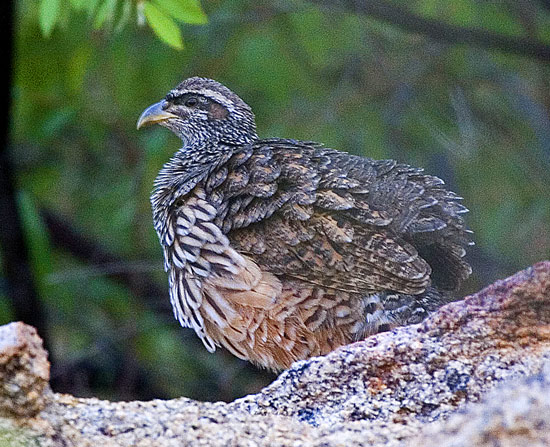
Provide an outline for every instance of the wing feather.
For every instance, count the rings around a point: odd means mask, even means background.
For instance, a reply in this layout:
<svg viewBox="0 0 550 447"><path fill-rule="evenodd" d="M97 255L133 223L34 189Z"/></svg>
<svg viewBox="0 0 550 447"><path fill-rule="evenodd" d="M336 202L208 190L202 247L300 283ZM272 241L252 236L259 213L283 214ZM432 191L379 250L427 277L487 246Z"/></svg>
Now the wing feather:
<svg viewBox="0 0 550 447"><path fill-rule="evenodd" d="M439 178L423 174L422 170L389 160L376 161L325 148L315 144L286 140L271 139L258 142L250 159L238 167L243 172L248 171L246 188L239 191L231 183L231 195L240 205L237 213L226 215L222 225L234 248L252 259L263 269L276 275L300 279L306 283L361 293L372 293L385 290L410 294L420 294L435 280L442 286L445 275L453 279L446 282L446 289L457 288L469 273L469 266L454 252L469 245L469 236L461 216L467 210L459 203L460 198L444 188L444 184ZM270 195L256 196L247 203L248 191L254 190L256 181L263 189L268 183ZM250 174L261 160L261 174Z"/></svg>
<svg viewBox="0 0 550 447"><path fill-rule="evenodd" d="M164 245L165 263L169 271L170 295L176 319L184 326L193 328L209 350L214 350L217 343L229 344L232 351L238 351L238 344L243 341L246 335L243 328L240 306L248 306L268 309L274 305L282 290L281 282L272 274L263 272L250 258L244 257L231 246L228 238L214 222L217 216L216 208L207 202L201 189L197 187L183 205L175 206L171 210L166 228L166 235L161 239ZM219 336L215 340L212 336L214 326Z"/></svg>

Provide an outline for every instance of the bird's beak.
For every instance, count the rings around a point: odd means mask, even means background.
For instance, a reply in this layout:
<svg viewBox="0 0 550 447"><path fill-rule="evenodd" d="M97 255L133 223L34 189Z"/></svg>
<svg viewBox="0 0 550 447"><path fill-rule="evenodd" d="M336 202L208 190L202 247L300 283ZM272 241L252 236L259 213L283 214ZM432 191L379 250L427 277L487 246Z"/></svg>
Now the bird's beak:
<svg viewBox="0 0 550 447"><path fill-rule="evenodd" d="M161 101L150 106L142 113L137 122L137 129L140 129L142 127L158 123L166 120L172 118L177 118L177 115L171 113L165 110L166 104L166 100L161 100Z"/></svg>

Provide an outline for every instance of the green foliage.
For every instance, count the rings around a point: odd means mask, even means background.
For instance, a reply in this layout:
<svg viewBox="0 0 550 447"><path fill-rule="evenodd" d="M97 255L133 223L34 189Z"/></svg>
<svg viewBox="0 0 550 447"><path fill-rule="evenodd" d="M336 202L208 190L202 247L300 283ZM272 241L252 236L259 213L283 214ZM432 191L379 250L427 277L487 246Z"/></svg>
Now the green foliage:
<svg viewBox="0 0 550 447"><path fill-rule="evenodd" d="M204 13L198 0L154 0L167 14L172 16L175 19L183 23L202 25L206 24L208 21L206 14Z"/></svg>
<svg viewBox="0 0 550 447"><path fill-rule="evenodd" d="M54 27L59 15L60 9L60 4L61 0L40 0L39 20L40 26L44 36L48 37L51 33Z"/></svg>
<svg viewBox="0 0 550 447"><path fill-rule="evenodd" d="M158 37L169 45L177 49L183 49L183 43L180 31L175 22L166 14L162 10L158 8L151 2L145 2L143 10L144 15L155 33Z"/></svg>
<svg viewBox="0 0 550 447"><path fill-rule="evenodd" d="M114 15L117 5L117 0L104 0L97 9L93 23L94 29L99 29L103 27L105 23L111 23L114 17Z"/></svg>
<svg viewBox="0 0 550 447"><path fill-rule="evenodd" d="M69 5L61 3L68 0L40 0L38 19L41 30L44 37L49 37L57 23L62 21L63 17L66 13L65 7L70 6L76 12L85 12L92 20L92 27L96 30L105 28L118 34L129 23L134 7L134 0L69 0ZM173 48L180 50L184 48L181 31L176 22L198 25L205 25L208 21L207 16L202 9L199 0L136 0L136 19L138 23L148 23L159 39Z"/></svg>
<svg viewBox="0 0 550 447"><path fill-rule="evenodd" d="M26 235L26 239L31 249L30 256L35 276L43 281L50 272L53 266L52 257L52 251L47 232L37 207L31 196L27 192L22 191L19 196L19 205L21 217ZM44 295L46 291L44 289L45 285L41 280L38 285L40 294Z"/></svg>

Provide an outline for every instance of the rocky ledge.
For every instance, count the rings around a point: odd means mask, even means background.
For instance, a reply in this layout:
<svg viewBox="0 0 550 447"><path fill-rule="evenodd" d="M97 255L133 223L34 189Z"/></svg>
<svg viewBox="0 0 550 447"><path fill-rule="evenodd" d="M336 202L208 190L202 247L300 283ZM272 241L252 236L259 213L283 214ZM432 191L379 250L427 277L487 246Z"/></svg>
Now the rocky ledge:
<svg viewBox="0 0 550 447"><path fill-rule="evenodd" d="M33 329L18 322L0 328L0 445L83 446L166 446L197 445L222 446L471 446L550 446L550 262L541 262L462 300L447 305L420 324L396 329L339 349L326 356L298 362L262 391L230 403L204 403L182 398L169 401L129 402L109 402L52 393L47 385L48 375L47 355Z"/></svg>

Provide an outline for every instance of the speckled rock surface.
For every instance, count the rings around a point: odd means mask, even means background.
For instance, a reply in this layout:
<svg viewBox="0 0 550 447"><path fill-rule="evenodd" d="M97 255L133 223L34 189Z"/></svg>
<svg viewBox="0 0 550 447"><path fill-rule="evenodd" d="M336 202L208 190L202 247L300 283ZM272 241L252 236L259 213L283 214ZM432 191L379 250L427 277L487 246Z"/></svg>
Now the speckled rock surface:
<svg viewBox="0 0 550 447"><path fill-rule="evenodd" d="M35 329L20 322L0 326L0 414L27 417L33 416L44 407L49 397L48 388L50 365L47 359L48 355L43 347L42 342Z"/></svg>
<svg viewBox="0 0 550 447"><path fill-rule="evenodd" d="M550 261L536 265L461 301L447 305L421 324L398 329L337 350L326 356L297 363L261 392L228 404L195 402L184 398L166 401L116 403L56 395L38 416L26 422L19 420L19 426L32 427L39 445L166 446L197 445L220 446L409 446L415 438L418 444L439 445L418 440L423 430L439 430L457 437L442 445L477 445L471 441L461 444L460 436L474 436L459 430L461 423L447 427L445 420L470 402L475 401L504 381L506 387L522 396L521 385L507 385L520 378L539 373L550 356ZM537 411L529 411L532 400L520 401L520 413L535 424ZM502 426L511 413L502 413L501 421L495 420L495 430ZM519 399L510 397L510 401L502 401L500 406L517 404ZM498 406L496 397L480 414ZM550 393L546 380L536 379ZM426 439L436 439L432 432Z"/></svg>
<svg viewBox="0 0 550 447"><path fill-rule="evenodd" d="M421 436L413 440L409 445L413 447L515 447L519 446L540 447L550 447L550 362L544 366L543 371L539 374L500 385L485 396L480 403L468 405L465 410L452 415L446 420L436 422L425 427Z"/></svg>

